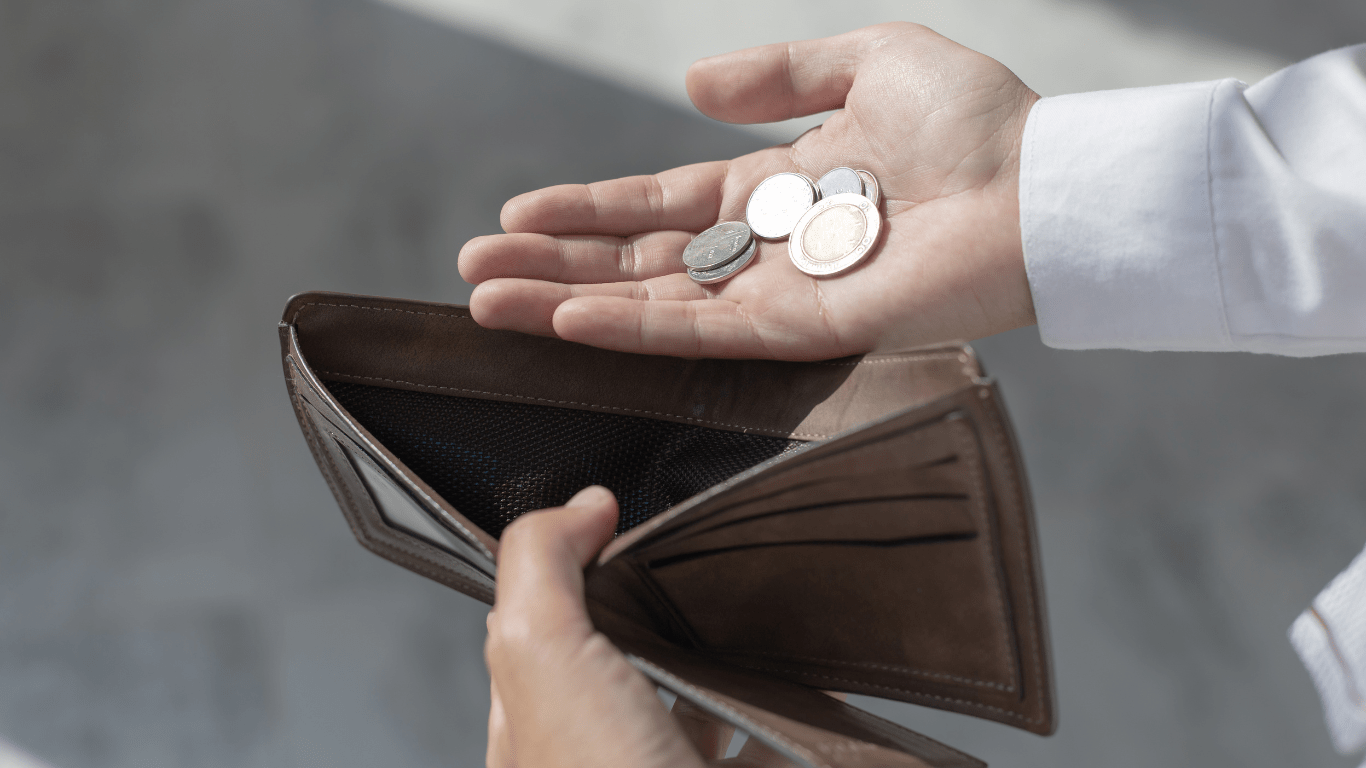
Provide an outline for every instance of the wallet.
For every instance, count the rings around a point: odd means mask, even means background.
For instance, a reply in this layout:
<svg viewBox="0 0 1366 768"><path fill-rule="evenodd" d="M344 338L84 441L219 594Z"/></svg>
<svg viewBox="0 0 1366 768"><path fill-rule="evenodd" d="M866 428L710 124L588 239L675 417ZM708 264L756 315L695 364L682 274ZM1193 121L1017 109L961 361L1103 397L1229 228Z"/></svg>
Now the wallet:
<svg viewBox="0 0 1366 768"><path fill-rule="evenodd" d="M580 488L599 483L616 493L621 511L617 535L585 572L586 599L593 623L649 679L807 768L983 766L968 755L825 694L823 690L858 693L972 715L1047 736L1055 727L1050 656L1031 505L1017 445L998 389L965 344L814 362L694 359L619 353L560 340L480 327L463 306L317 292L292 297L279 328L288 393L312 454L359 543L385 559L486 603L493 603L499 535L521 513L564 504Z"/></svg>

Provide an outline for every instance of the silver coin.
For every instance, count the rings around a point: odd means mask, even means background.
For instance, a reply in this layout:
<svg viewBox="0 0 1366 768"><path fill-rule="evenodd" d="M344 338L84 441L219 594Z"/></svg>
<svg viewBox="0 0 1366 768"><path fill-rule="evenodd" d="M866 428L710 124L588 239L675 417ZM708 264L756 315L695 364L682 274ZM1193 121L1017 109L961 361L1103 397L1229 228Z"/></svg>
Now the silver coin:
<svg viewBox="0 0 1366 768"><path fill-rule="evenodd" d="M870 200L876 209L880 204L880 185L874 175L865 170L857 170L856 173L860 176L863 181L863 185L862 194Z"/></svg>
<svg viewBox="0 0 1366 768"><path fill-rule="evenodd" d="M746 220L754 235L761 238L776 240L788 237L797 221L817 199L816 189L809 178L799 173L780 173L767 178L754 189L747 203Z"/></svg>
<svg viewBox="0 0 1366 768"><path fill-rule="evenodd" d="M861 194L843 193L824 198L805 213L795 227L788 244L789 255L794 264L803 272L815 276L828 276L842 272L858 264L871 250L878 241L882 217L870 200Z"/></svg>
<svg viewBox="0 0 1366 768"><path fill-rule="evenodd" d="M853 193L858 194L863 194L863 180L852 168L840 167L831 170L821 177L817 185L822 199L837 194Z"/></svg>
<svg viewBox="0 0 1366 768"><path fill-rule="evenodd" d="M746 267L754 259L760 242L756 239L752 239L748 247L735 259L718 268L710 270L688 270L688 276L699 284L707 284L716 283L727 279Z"/></svg>
<svg viewBox="0 0 1366 768"><path fill-rule="evenodd" d="M821 192L816 181L809 176L798 172L797 174L807 181L812 186L814 193L814 201L818 201L821 197Z"/></svg>
<svg viewBox="0 0 1366 768"><path fill-rule="evenodd" d="M694 237L685 249L682 258L686 267L691 270L708 270L717 268L739 257L752 240L752 233L749 227L742 222L723 222L706 230Z"/></svg>

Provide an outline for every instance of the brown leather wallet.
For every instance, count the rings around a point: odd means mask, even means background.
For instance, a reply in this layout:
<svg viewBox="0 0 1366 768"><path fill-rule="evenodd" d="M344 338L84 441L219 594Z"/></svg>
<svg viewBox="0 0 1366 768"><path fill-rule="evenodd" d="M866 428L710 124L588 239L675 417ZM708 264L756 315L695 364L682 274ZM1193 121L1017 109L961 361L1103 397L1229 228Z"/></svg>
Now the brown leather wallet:
<svg viewBox="0 0 1366 768"><path fill-rule="evenodd" d="M820 362L684 359L612 352L557 340L479 327L464 306L311 292L291 298L279 327L287 388L309 446L359 542L377 555L489 604L493 600L499 534L526 511L560 505L582 487L600 483L617 493L621 511L618 535L585 573L588 606L594 623L649 678L809 768L892 766L982 766L976 759L819 692L823 689L863 694L960 712L1048 735L1055 725L1047 630L1030 503L1017 447L998 391L967 346L954 345Z"/></svg>

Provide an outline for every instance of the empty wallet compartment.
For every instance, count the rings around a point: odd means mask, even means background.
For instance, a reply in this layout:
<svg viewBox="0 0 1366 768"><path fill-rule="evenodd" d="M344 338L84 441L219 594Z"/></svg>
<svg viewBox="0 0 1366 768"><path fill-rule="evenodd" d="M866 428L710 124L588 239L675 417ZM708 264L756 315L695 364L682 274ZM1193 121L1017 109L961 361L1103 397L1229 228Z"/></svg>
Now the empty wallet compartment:
<svg viewBox="0 0 1366 768"><path fill-rule="evenodd" d="M823 753L840 739L905 756L905 765L975 765L977 761L817 693L819 689L855 692L966 713L1046 734L1054 725L1046 627L1028 496L1016 446L998 392L967 347L955 345L829 361L692 360L618 353L551 339L481 328L461 306L312 292L291 299L280 327L285 376L296 414L317 462L359 541L378 555L486 602L493 601L499 535L525 512L562 504L583 487L600 483L616 493L621 512L617 536L585 574L593 621L650 677L750 730L805 766L860 765L857 760Z"/></svg>

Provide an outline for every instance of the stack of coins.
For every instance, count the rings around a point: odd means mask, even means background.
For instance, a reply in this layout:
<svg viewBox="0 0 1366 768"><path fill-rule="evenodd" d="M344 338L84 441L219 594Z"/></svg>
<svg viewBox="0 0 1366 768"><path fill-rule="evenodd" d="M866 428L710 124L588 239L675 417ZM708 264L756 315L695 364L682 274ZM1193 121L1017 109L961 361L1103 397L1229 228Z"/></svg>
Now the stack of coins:
<svg viewBox="0 0 1366 768"><path fill-rule="evenodd" d="M754 189L746 206L746 222L723 222L697 235L685 250L683 259L690 277L698 283L715 283L733 276L752 261L760 240L788 240L789 257L800 270L814 276L829 276L848 270L863 260L877 243L881 227L880 186L871 172L842 167L829 171L817 181L801 173L788 172L771 175Z"/></svg>
<svg viewBox="0 0 1366 768"><path fill-rule="evenodd" d="M728 278L748 265L756 254L758 245L749 226L741 222L723 222L704 231L694 238L684 250L683 261L688 270L688 275L696 282L702 284L716 283Z"/></svg>

